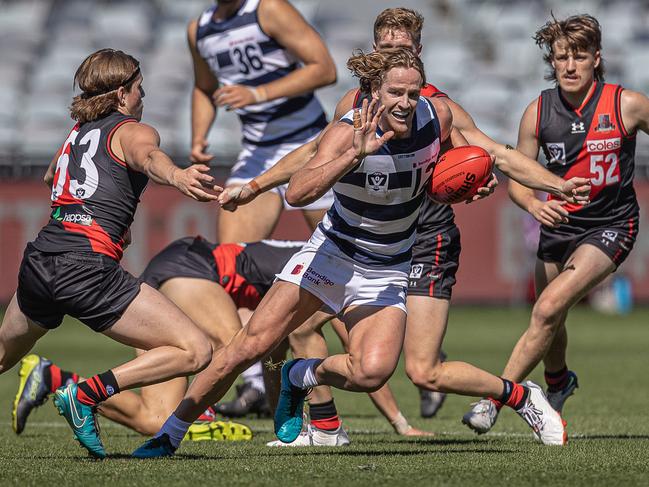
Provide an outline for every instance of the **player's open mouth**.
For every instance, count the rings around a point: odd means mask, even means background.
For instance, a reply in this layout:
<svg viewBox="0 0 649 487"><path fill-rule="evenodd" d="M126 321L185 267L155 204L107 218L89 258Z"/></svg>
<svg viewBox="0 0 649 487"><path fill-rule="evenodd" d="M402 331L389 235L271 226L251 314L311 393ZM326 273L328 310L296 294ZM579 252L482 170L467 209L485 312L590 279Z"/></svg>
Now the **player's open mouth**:
<svg viewBox="0 0 649 487"><path fill-rule="evenodd" d="M410 113L409 111L395 111L391 112L391 114L396 120L400 122L405 123Z"/></svg>

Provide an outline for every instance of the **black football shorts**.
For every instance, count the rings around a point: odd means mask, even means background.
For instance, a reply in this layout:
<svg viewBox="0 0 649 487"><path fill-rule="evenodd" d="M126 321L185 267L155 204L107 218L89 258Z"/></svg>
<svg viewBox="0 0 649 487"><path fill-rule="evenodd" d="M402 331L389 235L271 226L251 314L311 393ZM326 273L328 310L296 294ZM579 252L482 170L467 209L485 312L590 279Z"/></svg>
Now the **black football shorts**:
<svg viewBox="0 0 649 487"><path fill-rule="evenodd" d="M212 250L208 245L205 240L200 237L184 237L173 242L153 257L139 278L157 290L164 282L172 278L183 277L205 279L218 283L219 279L214 258L212 254Z"/></svg>
<svg viewBox="0 0 649 487"><path fill-rule="evenodd" d="M419 234L413 248L413 255L409 280L408 295L426 296L444 299L451 299L452 289L456 281L456 273L458 269L461 249L459 228L453 225L436 231Z"/></svg>
<svg viewBox="0 0 649 487"><path fill-rule="evenodd" d="M140 291L140 281L121 267L118 262L107 256L92 252L72 252L52 253L42 252L28 243L19 269L17 296L18 304L22 312L30 319L46 329L53 329L59 326L66 314L78 319L96 332L101 332L111 327L121 316Z"/></svg>
<svg viewBox="0 0 649 487"><path fill-rule="evenodd" d="M639 218L636 217L609 225L584 229L578 232L542 227L540 237L537 257L544 262L556 262L564 264L579 246L586 244L590 244L602 250L612 261L618 267L627 258L633 247L638 233Z"/></svg>

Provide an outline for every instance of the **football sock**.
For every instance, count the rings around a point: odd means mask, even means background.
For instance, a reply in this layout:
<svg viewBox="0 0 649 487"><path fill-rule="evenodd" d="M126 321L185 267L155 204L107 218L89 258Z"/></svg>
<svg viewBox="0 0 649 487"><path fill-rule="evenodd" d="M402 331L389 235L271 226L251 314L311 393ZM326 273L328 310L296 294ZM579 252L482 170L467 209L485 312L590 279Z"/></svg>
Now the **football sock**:
<svg viewBox="0 0 649 487"><path fill-rule="evenodd" d="M242 376L244 383L248 384L262 393L265 393L265 386L263 376L263 371L261 362L257 362L243 372Z"/></svg>
<svg viewBox="0 0 649 487"><path fill-rule="evenodd" d="M289 382L297 388L306 389L319 385L315 376L315 369L324 359L301 359L294 363L294 364L289 371Z"/></svg>
<svg viewBox="0 0 649 487"><path fill-rule="evenodd" d="M557 392L563 389L568 385L569 377L567 365L563 367L563 368L555 372L551 372L547 370L544 371L545 381L548 386L548 392Z"/></svg>
<svg viewBox="0 0 649 487"><path fill-rule="evenodd" d="M49 388L50 392L54 393L59 387L68 385L71 383L79 383L79 376L75 373L63 370L53 364L44 369L43 379Z"/></svg>
<svg viewBox="0 0 649 487"><path fill-rule="evenodd" d="M111 370L96 375L85 381L78 383L77 398L81 403L92 406L96 405L107 399L111 396L120 392L120 390L115 377Z"/></svg>
<svg viewBox="0 0 649 487"><path fill-rule="evenodd" d="M498 402L502 405L506 405L511 407L516 410L520 409L524 405L526 400L529 395L529 390L523 385L501 378L503 382L503 393Z"/></svg>
<svg viewBox="0 0 649 487"><path fill-rule="evenodd" d="M166 421L155 437L158 438L164 434L168 435L172 446L177 449L192 423L183 421L172 414Z"/></svg>
<svg viewBox="0 0 649 487"><path fill-rule="evenodd" d="M339 428L341 424L334 401L333 399L325 403L309 404L309 413L312 425L321 430L333 431Z"/></svg>

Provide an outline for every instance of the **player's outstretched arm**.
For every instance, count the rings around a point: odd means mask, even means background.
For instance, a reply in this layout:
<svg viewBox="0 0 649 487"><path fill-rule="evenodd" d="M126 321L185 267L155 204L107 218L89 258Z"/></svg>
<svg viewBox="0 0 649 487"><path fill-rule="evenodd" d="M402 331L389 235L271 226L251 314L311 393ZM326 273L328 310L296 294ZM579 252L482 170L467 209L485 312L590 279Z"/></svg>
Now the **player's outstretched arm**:
<svg viewBox="0 0 649 487"><path fill-rule="evenodd" d="M262 193L288 182L293 175L313 158L324 135L340 118L352 108L355 94L357 90L349 90L339 102L335 110L334 121L327 125L314 140L310 141L289 153L281 159L269 169L246 184L225 189L219 198L219 202L227 211L235 211L238 206L249 203Z"/></svg>
<svg viewBox="0 0 649 487"><path fill-rule="evenodd" d="M478 129L470 115L458 104L449 99L447 103L453 112L454 124L462 133L470 144L482 147L495 157L495 164L504 174L527 187L550 193L570 202L585 204L589 202L590 182L588 178L572 178L567 181L553 174L532 159L519 152L496 142ZM537 111L534 103L533 112Z"/></svg>
<svg viewBox="0 0 649 487"><path fill-rule="evenodd" d="M336 82L336 71L334 62L322 39L293 6L285 0L261 0L258 11L259 23L264 32L294 55L303 64L300 68L277 80L252 88L240 85L231 85L222 87L214 93L214 100L220 106L227 106L231 108L241 108L252 104L261 103L283 97L293 97L314 91L316 89Z"/></svg>
<svg viewBox="0 0 649 487"><path fill-rule="evenodd" d="M364 100L362 109L354 111L354 126L340 122L333 126L324 136L319 146L316 154L306 165L292 176L286 194L286 201L293 206L304 206L318 199L323 195L345 174L368 155L376 151L386 142L392 138L395 132L389 131L379 138L375 137L378 122L385 107L377 108L376 99L369 103Z"/></svg>
<svg viewBox="0 0 649 487"><path fill-rule="evenodd" d="M568 212L562 207L567 202L558 200L553 200L543 201L537 198L534 190L520 184L512 179L509 183L509 193L511 200L524 210L530 213L539 223L551 227L556 227L561 223L567 223ZM517 146L517 150L531 159L537 160L539 149L538 141L536 137L536 104L535 102L525 111L520 124Z"/></svg>
<svg viewBox="0 0 649 487"><path fill-rule="evenodd" d="M191 111L191 130L192 134L190 159L192 163L206 163L214 157L206 152L207 146L207 135L216 117L217 109L212 100L212 94L217 90L219 83L206 62L199 54L196 47L197 20L189 22L187 34L188 44L193 63L194 85L192 92Z"/></svg>
<svg viewBox="0 0 649 487"><path fill-rule="evenodd" d="M223 189L215 185L213 177L208 174L209 167L202 165L193 165L185 169L180 169L173 162L159 147L160 140L157 131L148 125L140 123L130 123L122 126L118 129L113 138L112 147L118 156L122 156L129 167L145 174L156 183L175 187L185 195L199 201L213 201L218 199L218 194L207 193L205 188L218 193Z"/></svg>

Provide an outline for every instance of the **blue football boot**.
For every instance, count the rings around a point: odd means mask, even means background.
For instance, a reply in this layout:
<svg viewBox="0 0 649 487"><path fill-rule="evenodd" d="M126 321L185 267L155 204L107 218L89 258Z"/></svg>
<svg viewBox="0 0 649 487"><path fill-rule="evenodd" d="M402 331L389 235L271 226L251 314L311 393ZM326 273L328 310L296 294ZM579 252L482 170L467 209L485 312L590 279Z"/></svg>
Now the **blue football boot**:
<svg viewBox="0 0 649 487"><path fill-rule="evenodd" d="M303 359L297 359L286 362L281 369L281 387L274 419L274 430L278 439L284 443L292 443L299 435L302 430L303 424L303 413L304 401L309 392L309 389L302 389L294 386L290 383L289 376L289 372L293 365Z"/></svg>
<svg viewBox="0 0 649 487"><path fill-rule="evenodd" d="M133 452L131 456L139 459L160 458L173 456L176 450L172 445L168 434L164 433L159 437L155 437L148 440Z"/></svg>
<svg viewBox="0 0 649 487"><path fill-rule="evenodd" d="M106 454L99 435L99 429L95 417L94 408L78 401L77 396L77 384L71 384L67 386L58 388L55 392L53 401L60 414L65 418L73 430L74 436L84 448L88 451L91 456L101 459L105 458Z"/></svg>
<svg viewBox="0 0 649 487"><path fill-rule="evenodd" d="M19 371L19 387L13 403L12 414L12 426L15 433L20 434L24 430L27 419L32 410L40 406L46 402L50 393L50 389L45 380L44 373L47 368L53 364L49 360L34 354L30 354L22 359Z"/></svg>

